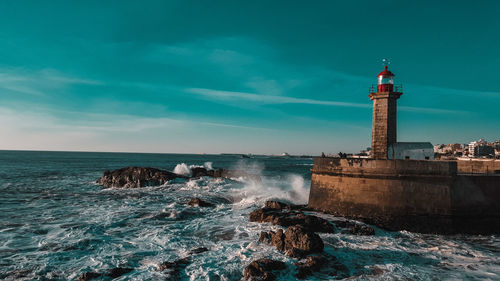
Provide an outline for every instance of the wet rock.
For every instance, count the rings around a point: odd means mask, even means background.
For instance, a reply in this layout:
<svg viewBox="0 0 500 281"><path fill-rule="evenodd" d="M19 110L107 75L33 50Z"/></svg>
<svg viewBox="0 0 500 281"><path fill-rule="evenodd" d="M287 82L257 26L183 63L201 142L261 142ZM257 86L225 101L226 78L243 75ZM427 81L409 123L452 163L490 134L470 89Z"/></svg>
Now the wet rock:
<svg viewBox="0 0 500 281"><path fill-rule="evenodd" d="M81 274L77 280L78 281L86 281L98 278L99 278L103 275L101 273L93 272L86 272L82 274Z"/></svg>
<svg viewBox="0 0 500 281"><path fill-rule="evenodd" d="M113 268L107 271L105 275L112 278L117 278L132 271L134 269L130 268L126 268L118 267L117 268Z"/></svg>
<svg viewBox="0 0 500 281"><path fill-rule="evenodd" d="M349 231L351 234L360 235L365 235L369 236L371 235L375 235L375 230L371 227L364 225L359 224L355 224L349 227Z"/></svg>
<svg viewBox="0 0 500 281"><path fill-rule="evenodd" d="M224 169L210 170L205 169L207 168L201 167L195 167L191 168L191 174L193 178L205 177L224 178L242 178L258 182L262 181L261 180L260 176L248 173L244 171L238 170L228 170Z"/></svg>
<svg viewBox="0 0 500 281"><path fill-rule="evenodd" d="M296 277L299 279L303 279L308 277L312 275L317 272L322 271L322 273L336 278L331 279L343 279L349 277L349 270L346 266L341 263L333 256L325 254L315 256L308 256L303 260L295 264L297 267L297 272Z"/></svg>
<svg viewBox="0 0 500 281"><path fill-rule="evenodd" d="M200 247L198 248L192 249L190 252L190 254L199 254L204 252L209 251L209 249L205 247Z"/></svg>
<svg viewBox="0 0 500 281"><path fill-rule="evenodd" d="M280 229L275 232L271 232L271 245L276 247L279 251L284 251L285 249L285 238L284 233L282 229Z"/></svg>
<svg viewBox="0 0 500 281"><path fill-rule="evenodd" d="M326 258L322 256L308 256L305 261L294 264L297 266L297 271L296 277L300 279L303 279L313 274L313 272L319 271L327 262Z"/></svg>
<svg viewBox="0 0 500 281"><path fill-rule="evenodd" d="M191 174L193 178L205 177L206 176L210 177L214 177L215 170L207 170L206 168L200 167L194 167L192 168L191 169Z"/></svg>
<svg viewBox="0 0 500 281"><path fill-rule="evenodd" d="M215 205L211 203L205 201L199 198L192 198L187 204L191 206L198 207L214 207Z"/></svg>
<svg viewBox="0 0 500 281"><path fill-rule="evenodd" d="M266 201L265 206L266 208L273 209L281 210L284 209L290 209L290 205L287 204L282 202L276 201Z"/></svg>
<svg viewBox="0 0 500 281"><path fill-rule="evenodd" d="M285 249L285 253L290 256L295 257L300 257L309 254L314 253L318 253L323 252L324 244L321 238L315 233L299 225L295 225L297 226L292 226L287 229L284 234Z"/></svg>
<svg viewBox="0 0 500 281"><path fill-rule="evenodd" d="M276 279L275 273L286 268L285 263L269 259L264 258L252 262L244 269L243 274L244 280L249 281L271 281Z"/></svg>
<svg viewBox="0 0 500 281"><path fill-rule="evenodd" d="M259 241L276 247L279 251L283 252L288 256L300 258L313 253L318 253L323 252L324 244L321 238L315 233L299 225L288 227L288 229L284 232L281 228L275 232L272 231L268 232L261 232Z"/></svg>
<svg viewBox="0 0 500 281"><path fill-rule="evenodd" d="M173 262L163 262L163 263L159 265L158 271L164 271L168 269L171 269L175 271L181 270L187 266L190 262L190 258L189 257L185 257L177 260Z"/></svg>
<svg viewBox="0 0 500 281"><path fill-rule="evenodd" d="M261 232L259 238L259 242L260 242L264 243L269 244L271 243L271 239L272 237L270 233L266 232Z"/></svg>
<svg viewBox="0 0 500 281"><path fill-rule="evenodd" d="M335 224L338 228L343 228L347 229L347 232L351 234L358 235L364 235L368 236L375 235L375 231L374 228L370 227L370 226L359 223L352 221L336 221Z"/></svg>
<svg viewBox="0 0 500 281"><path fill-rule="evenodd" d="M162 185L173 179L180 178L185 178L185 177L174 173L154 168L140 167L127 167L111 171L105 171L102 177L97 180L97 183L105 187L126 188L136 188L148 186L155 186Z"/></svg>
<svg viewBox="0 0 500 281"><path fill-rule="evenodd" d="M322 218L317 217L312 215L307 215L300 212L294 211L282 211L282 209L276 209L281 205L274 203L265 204L276 208L266 207L268 206L252 211L249 215L249 220L252 222L269 222L275 225L279 225L284 227L288 227L294 225L300 225L314 232L332 233L336 232L334 226L328 221Z"/></svg>

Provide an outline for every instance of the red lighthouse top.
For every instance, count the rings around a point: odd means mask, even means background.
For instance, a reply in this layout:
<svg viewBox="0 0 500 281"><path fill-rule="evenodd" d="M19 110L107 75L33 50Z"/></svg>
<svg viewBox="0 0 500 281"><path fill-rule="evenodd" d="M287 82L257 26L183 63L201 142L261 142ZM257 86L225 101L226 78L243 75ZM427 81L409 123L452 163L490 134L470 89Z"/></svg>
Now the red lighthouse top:
<svg viewBox="0 0 500 281"><path fill-rule="evenodd" d="M388 66L386 64L384 67L384 70L377 75L377 77L383 76L386 77L393 77L395 76L392 72L388 70Z"/></svg>

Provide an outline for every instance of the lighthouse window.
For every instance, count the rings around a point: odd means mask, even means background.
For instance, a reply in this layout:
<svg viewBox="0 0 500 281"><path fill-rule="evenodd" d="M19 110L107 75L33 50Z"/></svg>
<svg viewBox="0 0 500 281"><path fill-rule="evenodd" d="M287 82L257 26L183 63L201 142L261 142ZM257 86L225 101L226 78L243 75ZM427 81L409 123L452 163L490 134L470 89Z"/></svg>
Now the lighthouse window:
<svg viewBox="0 0 500 281"><path fill-rule="evenodd" d="M387 77L379 76L379 84L393 84L393 78L391 77Z"/></svg>

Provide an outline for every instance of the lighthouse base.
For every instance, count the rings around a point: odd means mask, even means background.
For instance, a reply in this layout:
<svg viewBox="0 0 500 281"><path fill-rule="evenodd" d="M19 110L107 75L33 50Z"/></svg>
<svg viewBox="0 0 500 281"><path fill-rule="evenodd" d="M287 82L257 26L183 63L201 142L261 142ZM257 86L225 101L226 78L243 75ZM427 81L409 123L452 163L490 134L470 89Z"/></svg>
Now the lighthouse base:
<svg viewBox="0 0 500 281"><path fill-rule="evenodd" d="M364 221L389 230L405 230L426 233L500 233L500 174L487 174L464 175L457 172L457 163L452 161L350 159L328 158L315 158L312 170L312 179L308 206L315 210Z"/></svg>

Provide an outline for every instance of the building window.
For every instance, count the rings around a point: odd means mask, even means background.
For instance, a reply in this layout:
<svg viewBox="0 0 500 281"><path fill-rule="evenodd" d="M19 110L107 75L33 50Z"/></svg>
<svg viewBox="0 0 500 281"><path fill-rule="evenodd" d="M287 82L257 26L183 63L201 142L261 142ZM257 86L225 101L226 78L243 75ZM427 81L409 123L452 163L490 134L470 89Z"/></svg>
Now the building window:
<svg viewBox="0 0 500 281"><path fill-rule="evenodd" d="M411 158L409 156L405 156L405 159L408 160Z"/></svg>
<svg viewBox="0 0 500 281"><path fill-rule="evenodd" d="M429 157L427 156L426 155L425 160L429 160Z"/></svg>

